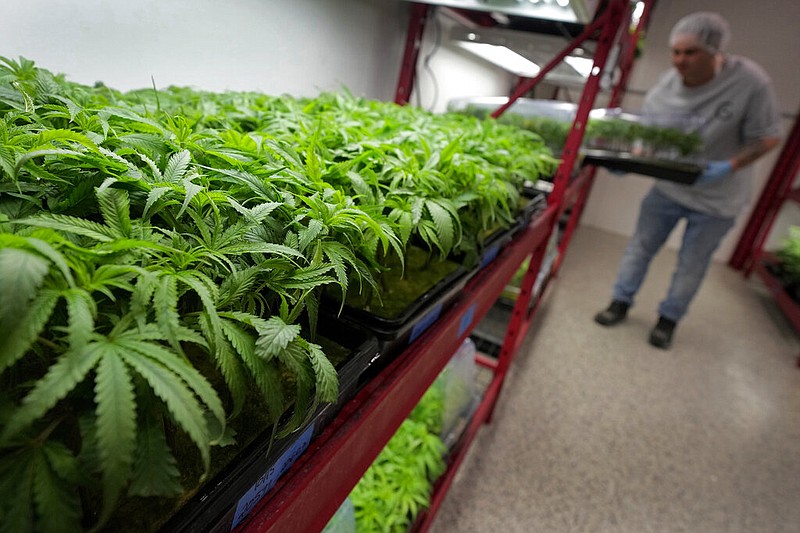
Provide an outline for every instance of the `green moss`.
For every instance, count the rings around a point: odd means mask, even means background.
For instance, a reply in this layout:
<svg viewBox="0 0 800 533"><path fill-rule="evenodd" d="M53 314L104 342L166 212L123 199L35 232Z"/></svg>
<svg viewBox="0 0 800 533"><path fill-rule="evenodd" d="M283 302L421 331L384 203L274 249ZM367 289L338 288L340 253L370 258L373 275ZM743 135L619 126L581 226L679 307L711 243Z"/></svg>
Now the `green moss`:
<svg viewBox="0 0 800 533"><path fill-rule="evenodd" d="M423 249L411 246L407 250L405 270L397 258L390 258L387 262L386 269L378 277L380 288L379 294L369 289L357 294L354 289L348 292L347 304L355 308L367 311L383 318L391 319L399 317L416 301L434 287L439 282L449 276L461 267L458 263L433 257Z"/></svg>

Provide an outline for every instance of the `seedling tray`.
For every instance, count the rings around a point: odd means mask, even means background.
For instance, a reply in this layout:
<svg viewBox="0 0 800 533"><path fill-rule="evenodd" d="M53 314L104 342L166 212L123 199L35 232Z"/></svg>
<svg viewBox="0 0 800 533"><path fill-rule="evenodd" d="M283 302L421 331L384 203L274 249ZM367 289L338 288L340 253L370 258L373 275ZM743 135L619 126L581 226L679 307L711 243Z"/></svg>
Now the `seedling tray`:
<svg viewBox="0 0 800 533"><path fill-rule="evenodd" d="M533 187L524 186L522 196L526 202L521 211L522 224L520 229L524 229L538 213L542 212L547 206L547 199L548 193Z"/></svg>
<svg viewBox="0 0 800 533"><path fill-rule="evenodd" d="M320 320L319 334L350 350L352 354L336 367L340 383L337 403L320 405L303 425L287 436L275 439L270 446L272 428L268 428L233 461L194 495L160 530L165 533L202 532L222 533L230 531L240 523L263 497L272 489L277 481L307 449L310 443L335 416L343 405L354 397L360 384L359 378L378 355L378 342L374 335L363 328L343 320Z"/></svg>
<svg viewBox="0 0 800 533"><path fill-rule="evenodd" d="M510 227L498 230L493 233L482 243L481 248L480 260L477 268L478 272L487 266L498 256L500 251L512 241L515 234L519 232L525 219L521 217L516 223Z"/></svg>
<svg viewBox="0 0 800 533"><path fill-rule="evenodd" d="M371 378L398 354L417 339L423 332L438 320L443 311L454 302L467 281L469 272L467 268L459 265L453 272L438 281L428 290L407 307L403 312L391 318L387 318L362 309L345 305L341 313L343 318L361 325L369 330L377 337L379 355L362 377L362 382ZM331 308L327 307L323 312L331 312Z"/></svg>
<svg viewBox="0 0 800 533"><path fill-rule="evenodd" d="M457 272L435 288L435 293L426 296L427 303L414 315L406 322L394 328L369 327L375 332L379 342L379 349L383 359L382 364L388 363L395 356L410 345L421 335L438 320L442 313L454 303L468 280L468 269L460 268ZM375 366L378 371L380 366Z"/></svg>
<svg viewBox="0 0 800 533"><path fill-rule="evenodd" d="M515 235L528 226L533 218L547 206L547 194L529 187L525 187L522 194L522 199L524 203L519 210L516 221L508 228L500 229L491 234L482 244L479 259L476 265L471 269L470 278L488 266L513 239Z"/></svg>
<svg viewBox="0 0 800 533"><path fill-rule="evenodd" d="M342 407L354 397L363 383L360 378L379 357L379 343L377 338L372 332L361 326L339 317L333 319L327 318L321 318L318 326L319 334L326 338L330 339L345 347L353 347L350 356L336 367L339 381L339 395L336 403L327 404L322 407L322 417L317 425L315 436L338 414Z"/></svg>
<svg viewBox="0 0 800 533"><path fill-rule="evenodd" d="M682 161L638 157L629 154L599 150L584 150L583 164L590 164L606 168L645 175L660 179L686 184L693 184L703 171L703 167L695 163Z"/></svg>
<svg viewBox="0 0 800 533"><path fill-rule="evenodd" d="M352 309L353 317L357 319L374 333L378 339L380 356L384 363L411 344L425 331L438 320L444 310L452 304L466 283L468 271L465 267L459 267L456 271L436 284L432 289L424 294L410 306L415 312L404 314L401 320L387 320L379 316L364 312L358 309Z"/></svg>

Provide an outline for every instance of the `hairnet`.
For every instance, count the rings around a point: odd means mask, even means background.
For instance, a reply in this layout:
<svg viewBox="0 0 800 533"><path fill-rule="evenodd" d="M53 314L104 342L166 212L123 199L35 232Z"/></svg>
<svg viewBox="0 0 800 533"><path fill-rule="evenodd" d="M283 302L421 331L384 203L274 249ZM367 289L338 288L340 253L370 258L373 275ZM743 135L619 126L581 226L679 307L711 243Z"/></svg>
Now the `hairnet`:
<svg viewBox="0 0 800 533"><path fill-rule="evenodd" d="M724 51L730 36L730 29L728 23L721 15L711 12L697 12L684 17L677 22L670 33L670 45L674 44L674 42L678 35L690 35L695 37L700 45L713 54Z"/></svg>

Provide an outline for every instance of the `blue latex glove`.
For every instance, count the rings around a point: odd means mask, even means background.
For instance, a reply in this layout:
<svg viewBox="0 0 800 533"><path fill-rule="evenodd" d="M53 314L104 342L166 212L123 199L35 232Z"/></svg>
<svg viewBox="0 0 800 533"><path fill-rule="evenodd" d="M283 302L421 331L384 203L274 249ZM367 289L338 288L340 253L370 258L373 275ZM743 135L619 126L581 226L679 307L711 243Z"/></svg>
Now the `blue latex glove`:
<svg viewBox="0 0 800 533"><path fill-rule="evenodd" d="M709 161L703 173L699 176L695 182L695 184L702 184L714 182L731 174L732 170L732 165L730 161L726 160L720 161Z"/></svg>

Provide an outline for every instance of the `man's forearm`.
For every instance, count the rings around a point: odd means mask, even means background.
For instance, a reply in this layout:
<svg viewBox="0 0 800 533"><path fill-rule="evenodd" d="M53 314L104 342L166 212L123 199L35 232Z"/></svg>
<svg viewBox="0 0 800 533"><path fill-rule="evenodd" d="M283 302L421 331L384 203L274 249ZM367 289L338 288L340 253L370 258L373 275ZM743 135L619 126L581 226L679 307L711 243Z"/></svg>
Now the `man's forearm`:
<svg viewBox="0 0 800 533"><path fill-rule="evenodd" d="M781 138L775 137L767 137L757 142L747 146L734 156L730 161L734 171L742 168L754 162L774 148L779 144Z"/></svg>

